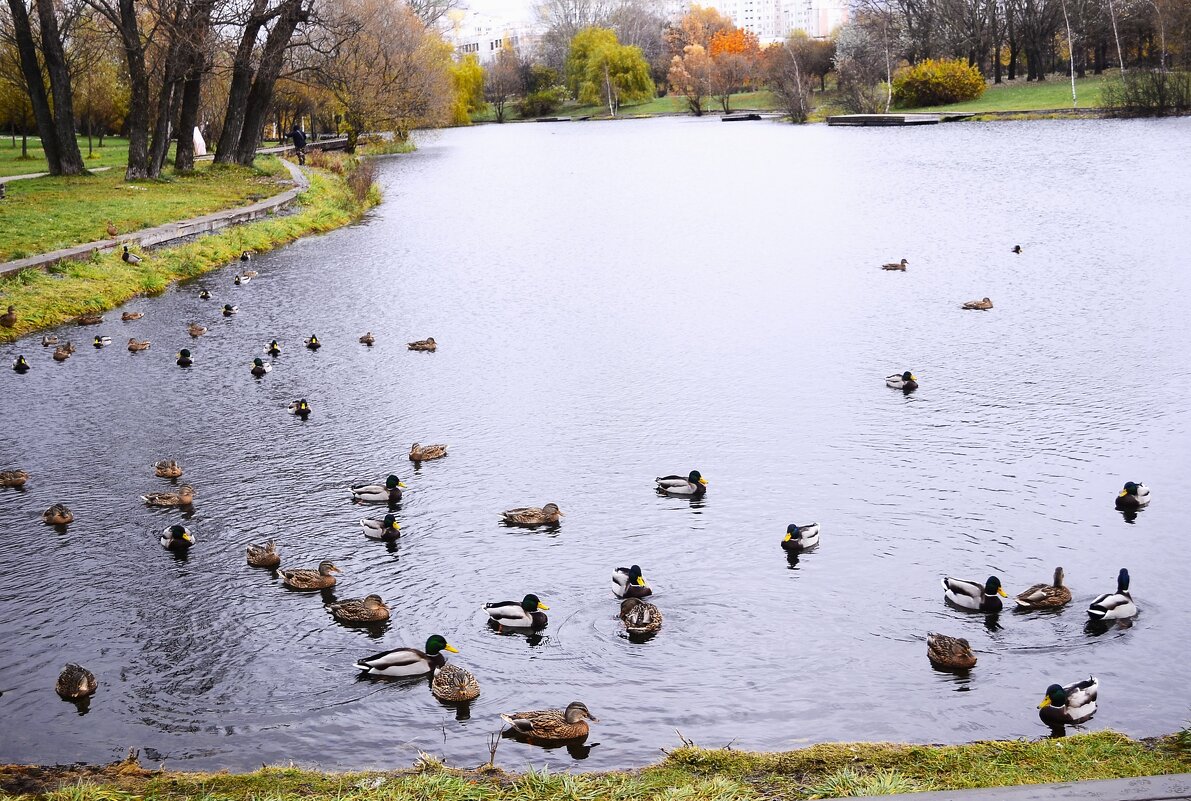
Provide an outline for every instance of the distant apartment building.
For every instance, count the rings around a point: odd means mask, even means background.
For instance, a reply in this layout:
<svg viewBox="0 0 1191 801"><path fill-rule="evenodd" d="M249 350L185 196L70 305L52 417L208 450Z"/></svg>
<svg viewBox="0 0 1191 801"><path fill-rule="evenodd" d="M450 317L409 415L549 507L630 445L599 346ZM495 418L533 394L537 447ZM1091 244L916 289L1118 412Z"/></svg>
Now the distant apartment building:
<svg viewBox="0 0 1191 801"><path fill-rule="evenodd" d="M827 38L848 19L848 6L838 0L784 0L783 12L787 32L800 29L813 38Z"/></svg>
<svg viewBox="0 0 1191 801"><path fill-rule="evenodd" d="M540 26L526 21L510 20L470 11L452 12L449 17L447 34L459 55L475 54L481 62L491 61L506 45L520 55L525 55L535 48L541 36Z"/></svg>
<svg viewBox="0 0 1191 801"><path fill-rule="evenodd" d="M791 31L800 30L815 38L826 38L848 19L848 8L843 0L714 0L713 7L732 20L734 24L757 35L762 44L783 40Z"/></svg>

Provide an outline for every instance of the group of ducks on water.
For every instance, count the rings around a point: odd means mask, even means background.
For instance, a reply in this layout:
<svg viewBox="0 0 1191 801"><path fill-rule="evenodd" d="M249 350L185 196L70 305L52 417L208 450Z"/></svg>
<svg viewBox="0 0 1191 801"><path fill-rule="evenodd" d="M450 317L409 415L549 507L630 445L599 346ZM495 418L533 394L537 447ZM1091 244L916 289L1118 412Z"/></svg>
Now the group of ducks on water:
<svg viewBox="0 0 1191 801"><path fill-rule="evenodd" d="M989 297L985 297L981 299L964 302L960 307L965 310L992 310L993 304ZM907 259L903 258L896 262L884 263L880 269L887 271L898 271L905 272L909 263ZM1023 251L1020 245L1015 245L1010 251L1015 254L1021 254Z"/></svg>

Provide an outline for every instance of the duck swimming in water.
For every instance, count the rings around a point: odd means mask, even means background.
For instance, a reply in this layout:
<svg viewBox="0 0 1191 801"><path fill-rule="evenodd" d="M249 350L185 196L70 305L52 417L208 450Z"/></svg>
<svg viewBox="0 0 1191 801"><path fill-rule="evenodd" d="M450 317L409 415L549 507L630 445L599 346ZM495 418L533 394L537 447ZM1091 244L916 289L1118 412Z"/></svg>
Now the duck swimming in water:
<svg viewBox="0 0 1191 801"><path fill-rule="evenodd" d="M328 560L323 560L316 570L307 569L287 570L281 571L283 583L288 587L301 590L316 590L327 589L334 586L337 582L334 573L341 573L340 569Z"/></svg>
<svg viewBox="0 0 1191 801"><path fill-rule="evenodd" d="M898 262L882 264L882 269L888 271L905 271L909 261L903 258Z"/></svg>
<svg viewBox="0 0 1191 801"><path fill-rule="evenodd" d="M483 608L493 622L502 628L519 628L537 630L544 628L548 621L547 617L542 611L550 608L542 603L535 594L527 594L521 602L509 601L490 603L485 604Z"/></svg>
<svg viewBox="0 0 1191 801"><path fill-rule="evenodd" d="M162 547L168 550L175 551L186 551L194 544L195 540L189 529L181 525L173 525L167 527L162 530L159 540Z"/></svg>
<svg viewBox="0 0 1191 801"><path fill-rule="evenodd" d="M999 612L1002 608L1001 597L1008 597L998 577L990 576L983 586L976 582L947 577L942 579L942 584L945 590L945 599L956 606L969 611L990 612Z"/></svg>
<svg viewBox="0 0 1191 801"><path fill-rule="evenodd" d="M502 519L504 523L512 525L532 526L545 525L556 525L560 522L560 518L565 515L555 503L548 503L541 507L523 507L502 511Z"/></svg>
<svg viewBox="0 0 1191 801"><path fill-rule="evenodd" d="M978 660L973 653L967 640L962 638L957 638L935 633L928 633L927 645L928 649L928 658L932 666L938 669L951 670L965 670L974 667Z"/></svg>
<svg viewBox="0 0 1191 801"><path fill-rule="evenodd" d="M193 363L190 350L183 348L177 355L176 364L181 367L191 367Z"/></svg>
<svg viewBox="0 0 1191 801"><path fill-rule="evenodd" d="M614 594L619 598L646 597L652 594L652 590L643 577L641 569L638 565L633 565L629 568L619 567L615 569L612 578L614 586Z"/></svg>
<svg viewBox="0 0 1191 801"><path fill-rule="evenodd" d="M1038 705L1039 715L1043 722L1054 727L1080 724L1090 720L1097 710L1098 680L1093 675L1086 680L1065 686L1053 684L1048 687L1043 701Z"/></svg>
<svg viewBox="0 0 1191 801"><path fill-rule="evenodd" d="M313 350L317 350L322 346L315 334L311 334L311 335L305 342L306 348Z"/></svg>
<svg viewBox="0 0 1191 801"><path fill-rule="evenodd" d="M919 387L915 376L910 371L906 371L899 375L895 374L886 377L886 383L888 387L900 390L907 393L915 390Z"/></svg>
<svg viewBox="0 0 1191 801"><path fill-rule="evenodd" d="M389 475L383 484L372 484L354 485L350 489L354 499L367 502L381 502L396 503L402 499L402 490L405 486L396 475Z"/></svg>
<svg viewBox="0 0 1191 801"><path fill-rule="evenodd" d="M1138 614L1138 609L1133 600L1129 591L1130 581L1128 569L1122 568L1119 572L1116 592L1103 594L1094 599L1088 610L1089 617L1094 620L1124 620L1132 618Z"/></svg>
<svg viewBox="0 0 1191 801"><path fill-rule="evenodd" d="M359 522L366 538L380 541L391 542L400 537L400 526L394 515L388 514L382 520L362 519Z"/></svg>
<svg viewBox="0 0 1191 801"><path fill-rule="evenodd" d="M1150 489L1143 484L1130 481L1125 484L1122 490L1118 494L1115 501L1115 507L1119 510L1136 510L1148 505L1150 501Z"/></svg>
<svg viewBox="0 0 1191 801"><path fill-rule="evenodd" d="M31 367L23 355L19 355L12 365L12 369L19 374L26 374L31 368Z"/></svg>
<svg viewBox="0 0 1191 801"><path fill-rule="evenodd" d="M789 552L798 552L809 549L819 544L820 526L816 522L805 525L792 524L788 525L786 534L782 541L782 548Z"/></svg>
<svg viewBox="0 0 1191 801"><path fill-rule="evenodd" d="M289 412L297 416L303 420L307 419L311 413L311 409L306 399L301 399L291 403L288 408Z"/></svg>
<svg viewBox="0 0 1191 801"><path fill-rule="evenodd" d="M1032 586L1015 597L1014 601L1020 609L1051 609L1061 607L1070 602L1072 597L1069 589L1063 584L1064 574L1062 566L1055 568L1053 582L1049 584L1040 583Z"/></svg>
<svg viewBox="0 0 1191 801"><path fill-rule="evenodd" d="M253 359L253 364L250 371L253 376L258 377L262 377L271 371L271 364L265 362L260 358L258 357Z"/></svg>
<svg viewBox="0 0 1191 801"><path fill-rule="evenodd" d="M511 727L514 734L546 742L579 740L589 736L589 726L585 719L595 722L599 722L582 702L574 701L569 704L565 710L551 709L500 715L501 719Z"/></svg>
<svg viewBox="0 0 1191 801"><path fill-rule="evenodd" d="M654 478L657 490L665 494L675 496L700 497L705 494L708 481L703 478L698 470L692 470L687 477L672 475Z"/></svg>
<svg viewBox="0 0 1191 801"><path fill-rule="evenodd" d="M981 300L975 300L966 302L962 304L962 308L966 310L990 310L994 307L992 302L987 296Z"/></svg>
<svg viewBox="0 0 1191 801"><path fill-rule="evenodd" d="M376 675L397 677L426 675L447 663L443 651L458 653L457 649L452 646L440 635L435 634L430 636L426 642L425 651L412 648L401 648L372 655L358 661L354 666L370 675Z"/></svg>

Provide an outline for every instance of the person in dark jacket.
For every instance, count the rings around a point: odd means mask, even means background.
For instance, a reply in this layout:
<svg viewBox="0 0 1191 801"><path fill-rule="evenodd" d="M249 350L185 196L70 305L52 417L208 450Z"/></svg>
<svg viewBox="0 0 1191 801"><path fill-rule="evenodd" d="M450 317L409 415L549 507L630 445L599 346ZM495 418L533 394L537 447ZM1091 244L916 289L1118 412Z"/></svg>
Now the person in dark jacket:
<svg viewBox="0 0 1191 801"><path fill-rule="evenodd" d="M292 139L296 154L300 164L305 165L306 146L307 140L306 134L301 130L296 122L288 136Z"/></svg>

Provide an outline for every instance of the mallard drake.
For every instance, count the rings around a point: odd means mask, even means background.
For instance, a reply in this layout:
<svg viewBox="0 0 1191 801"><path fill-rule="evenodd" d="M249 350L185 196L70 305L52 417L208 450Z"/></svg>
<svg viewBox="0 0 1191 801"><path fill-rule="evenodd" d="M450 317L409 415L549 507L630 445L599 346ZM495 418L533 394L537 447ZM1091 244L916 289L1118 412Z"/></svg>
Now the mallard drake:
<svg viewBox="0 0 1191 801"><path fill-rule="evenodd" d="M291 402L289 406L288 411L304 420L308 418L311 413L311 409L306 399L302 399Z"/></svg>
<svg viewBox="0 0 1191 801"><path fill-rule="evenodd" d="M142 500L149 506L162 507L169 507L188 506L192 504L195 495L194 488L187 484L180 487L177 491L152 493L142 496Z"/></svg>
<svg viewBox="0 0 1191 801"><path fill-rule="evenodd" d="M55 335L43 335L41 342L42 346L45 347L56 346L59 342L59 337Z"/></svg>
<svg viewBox="0 0 1191 801"><path fill-rule="evenodd" d="M390 610L379 595L371 594L362 599L350 599L331 604L329 608L333 616L341 622L354 623L370 623L387 621L390 617Z"/></svg>
<svg viewBox="0 0 1191 801"><path fill-rule="evenodd" d="M274 569L280 565L280 556L276 550L274 541L271 539L264 544L249 544L246 549L247 562L250 566Z"/></svg>
<svg viewBox="0 0 1191 801"><path fill-rule="evenodd" d="M565 515L555 503L548 503L541 507L526 507L510 509L502 512L502 518L505 523L526 526L549 525L555 525L559 523L561 517Z"/></svg>
<svg viewBox="0 0 1191 801"><path fill-rule="evenodd" d="M236 274L234 277L234 285L240 285L248 283L251 279L250 277L242 274Z"/></svg>
<svg viewBox="0 0 1191 801"><path fill-rule="evenodd" d="M161 460L153 464L155 476L162 478L167 478L171 479L183 476L183 467L175 460L171 459L169 460Z"/></svg>
<svg viewBox="0 0 1191 801"><path fill-rule="evenodd" d="M99 313L85 313L76 318L76 323L80 326L95 325L103 322L103 315Z"/></svg>
<svg viewBox="0 0 1191 801"><path fill-rule="evenodd" d="M65 700L77 700L91 696L96 692L98 685L95 676L88 670L77 664L69 663L64 667L57 680L55 687L57 694Z"/></svg>
<svg viewBox="0 0 1191 801"><path fill-rule="evenodd" d="M1016 254L1020 254L1024 251L1022 251L1022 247L1019 245L1015 245L1012 249L1011 253L1012 252Z"/></svg>
<svg viewBox="0 0 1191 801"><path fill-rule="evenodd" d="M312 333L310 337L306 339L304 344L308 349L313 350L317 350L322 346L318 339L316 335Z"/></svg>
<svg viewBox="0 0 1191 801"><path fill-rule="evenodd" d="M131 311L129 312L123 312L120 319L125 322L141 320L144 316L144 313Z"/></svg>
<svg viewBox="0 0 1191 801"><path fill-rule="evenodd" d="M619 567L614 570L612 578L614 586L614 594L619 598L626 598L633 597L638 598L652 595L652 590L645 581L640 567L635 564L628 568Z"/></svg>
<svg viewBox="0 0 1191 801"><path fill-rule="evenodd" d="M903 258L898 262L882 264L882 270L893 271L905 271L908 264L908 259Z"/></svg>
<svg viewBox="0 0 1191 801"><path fill-rule="evenodd" d="M233 305L229 304L225 304L222 308L222 313L225 317L235 315L238 311L238 306Z"/></svg>
<svg viewBox="0 0 1191 801"><path fill-rule="evenodd" d="M900 390L904 392L910 392L918 388L918 384L915 376L910 371L906 371L899 375L895 374L886 377L886 383L888 387Z"/></svg>
<svg viewBox="0 0 1191 801"><path fill-rule="evenodd" d="M32 368L23 355L19 355L12 365L12 369L19 374L25 374Z"/></svg>
<svg viewBox="0 0 1191 801"><path fill-rule="evenodd" d="M196 338L203 336L208 331L207 327L193 321L187 328L188 333L191 337Z"/></svg>
<svg viewBox="0 0 1191 801"><path fill-rule="evenodd" d="M498 602L485 604L483 609L489 616L492 621L502 628L524 628L539 630L545 627L548 622L547 616L540 610L549 610L548 606L540 602L538 596L528 593L521 602L511 601Z"/></svg>
<svg viewBox="0 0 1191 801"><path fill-rule="evenodd" d="M431 691L435 698L441 701L451 703L460 703L474 700L480 693L480 687L474 675L470 672L456 665L448 663L441 666L435 670L431 683Z"/></svg>
<svg viewBox="0 0 1191 801"><path fill-rule="evenodd" d="M446 456L448 446L444 444L433 444L424 446L418 443L414 443L411 447L408 457L410 461L418 462L437 459Z"/></svg>
<svg viewBox="0 0 1191 801"><path fill-rule="evenodd" d="M4 471L0 471L0 487L21 487L25 485L29 477L28 472L23 470L8 470Z"/></svg>
<svg viewBox="0 0 1191 801"><path fill-rule="evenodd" d="M807 525L789 524L781 544L783 549L789 552L797 552L809 549L819 544L820 526L816 522Z"/></svg>
<svg viewBox="0 0 1191 801"><path fill-rule="evenodd" d="M457 649L452 646L440 635L435 634L430 636L426 642L425 651L412 648L401 648L379 653L360 660L354 666L370 675L379 675L396 677L425 675L447 663L443 651L458 653Z"/></svg>
<svg viewBox="0 0 1191 801"><path fill-rule="evenodd" d="M130 338L127 347L130 352L137 352L149 349L151 342L148 340L138 340L134 338Z"/></svg>
<svg viewBox="0 0 1191 801"><path fill-rule="evenodd" d="M353 485L350 489L354 499L367 502L381 502L396 503L402 499L402 490L405 486L396 475L389 475L383 484L373 484Z"/></svg>
<svg viewBox="0 0 1191 801"><path fill-rule="evenodd" d="M244 250L240 255L239 259L241 263L246 263L251 261L252 256L250 251Z"/></svg>
<svg viewBox="0 0 1191 801"><path fill-rule="evenodd" d="M962 304L962 309L969 310L989 310L993 308L993 303L987 296L984 299L969 301Z"/></svg>
<svg viewBox="0 0 1191 801"><path fill-rule="evenodd" d="M264 362L261 358L257 357L253 359L253 364L250 371L253 376L258 377L262 377L271 371L271 364Z"/></svg>
<svg viewBox="0 0 1191 801"><path fill-rule="evenodd" d="M363 519L359 521L365 536L370 539L382 541L392 541L400 538L400 527L394 515L388 514L382 520L368 519Z"/></svg>
<svg viewBox="0 0 1191 801"><path fill-rule="evenodd" d="M6 312L0 316L0 326L7 328L11 328L14 327L18 319L18 317L15 306L9 305Z"/></svg>
<svg viewBox="0 0 1191 801"><path fill-rule="evenodd" d="M425 339L407 343L408 349L416 351L428 351L432 352L436 350L436 343L434 337L429 337Z"/></svg>
<svg viewBox="0 0 1191 801"><path fill-rule="evenodd" d="M1055 567L1053 582L1049 584L1042 583L1031 586L1013 599L1018 607L1024 609L1041 609L1061 607L1070 602L1072 597L1070 590L1063 584L1064 574L1063 567Z"/></svg>
<svg viewBox="0 0 1191 801"><path fill-rule="evenodd" d="M368 346L372 346L375 342L375 337L370 331L359 337L359 342Z"/></svg>
<svg viewBox="0 0 1191 801"><path fill-rule="evenodd" d="M201 299L210 299L211 296L208 290L202 289L204 290L200 290L199 297Z"/></svg>
<svg viewBox="0 0 1191 801"><path fill-rule="evenodd" d="M501 719L511 727L514 733L543 741L565 741L585 738L590 730L585 718L594 722L599 722L581 701L573 701L564 710L553 709L500 715Z"/></svg>
<svg viewBox="0 0 1191 801"><path fill-rule="evenodd" d="M273 339L264 349L267 354L273 357L279 356L281 352L281 348L277 340Z"/></svg>
<svg viewBox="0 0 1191 801"><path fill-rule="evenodd" d="M692 470L686 478L676 475L672 475L654 478L658 490L668 495L681 496L702 496L706 493L707 480L703 478L698 470Z"/></svg>
<svg viewBox="0 0 1191 801"><path fill-rule="evenodd" d="M1150 501L1150 489L1143 484L1131 481L1125 483L1124 487L1118 494L1115 501L1115 507L1119 510L1135 510L1147 506Z"/></svg>
<svg viewBox="0 0 1191 801"><path fill-rule="evenodd" d="M1130 581L1128 569L1122 568L1119 572L1116 592L1103 594L1094 599L1088 610L1088 616L1094 620L1113 620L1128 619L1137 615L1138 611L1129 591Z"/></svg>
<svg viewBox="0 0 1191 801"><path fill-rule="evenodd" d="M129 248L126 244L123 248L123 252L121 257L123 261L129 264L134 265L140 264L143 259L139 256L130 252Z"/></svg>
<svg viewBox="0 0 1191 801"><path fill-rule="evenodd" d="M183 347L177 355L177 359L176 362L179 367L191 367L193 363L191 352Z"/></svg>
<svg viewBox="0 0 1191 801"><path fill-rule="evenodd" d="M657 606L643 601L636 597L627 597L621 602L619 615L628 633L638 635L651 634L659 631L663 621L663 616Z"/></svg>
<svg viewBox="0 0 1191 801"><path fill-rule="evenodd" d="M109 220L106 224L105 231L109 237L116 237L119 233L119 229L115 226L113 222Z"/></svg>
<svg viewBox="0 0 1191 801"><path fill-rule="evenodd" d="M168 550L175 551L183 551L187 550L194 544L195 540L189 529L184 526L175 524L164 528L161 533L159 540L162 547Z"/></svg>
<svg viewBox="0 0 1191 801"><path fill-rule="evenodd" d="M942 579L942 584L945 590L945 599L955 605L968 611L995 612L1002 610L1001 597L1008 597L998 577L990 576L983 586L976 582L947 577Z"/></svg>
<svg viewBox="0 0 1191 801"><path fill-rule="evenodd" d="M1087 680L1064 686L1053 684L1047 688L1046 695L1038 707L1041 720L1051 726L1074 725L1084 723L1095 714L1097 707L1098 679L1091 675Z"/></svg>
<svg viewBox="0 0 1191 801"><path fill-rule="evenodd" d="M68 359L74 351L74 347L67 345L56 348L52 356L55 361L62 362Z"/></svg>
<svg viewBox="0 0 1191 801"><path fill-rule="evenodd" d="M74 520L74 516L70 509L63 504L55 504L43 512L43 522L48 525L63 526L71 524Z"/></svg>
<svg viewBox="0 0 1191 801"><path fill-rule="evenodd" d="M93 346L98 349L111 344L112 342L111 338L107 336L95 336L93 340Z"/></svg>
<svg viewBox="0 0 1191 801"><path fill-rule="evenodd" d="M323 560L316 570L302 569L281 571L282 580L285 585L294 589L305 590L319 590L333 587L336 583L335 573L341 573L341 570L328 560Z"/></svg>
<svg viewBox="0 0 1191 801"><path fill-rule="evenodd" d="M976 665L977 659L973 653L967 640L962 638L956 638L932 632L928 633L927 644L928 658L932 666L939 669L962 670L970 669Z"/></svg>

